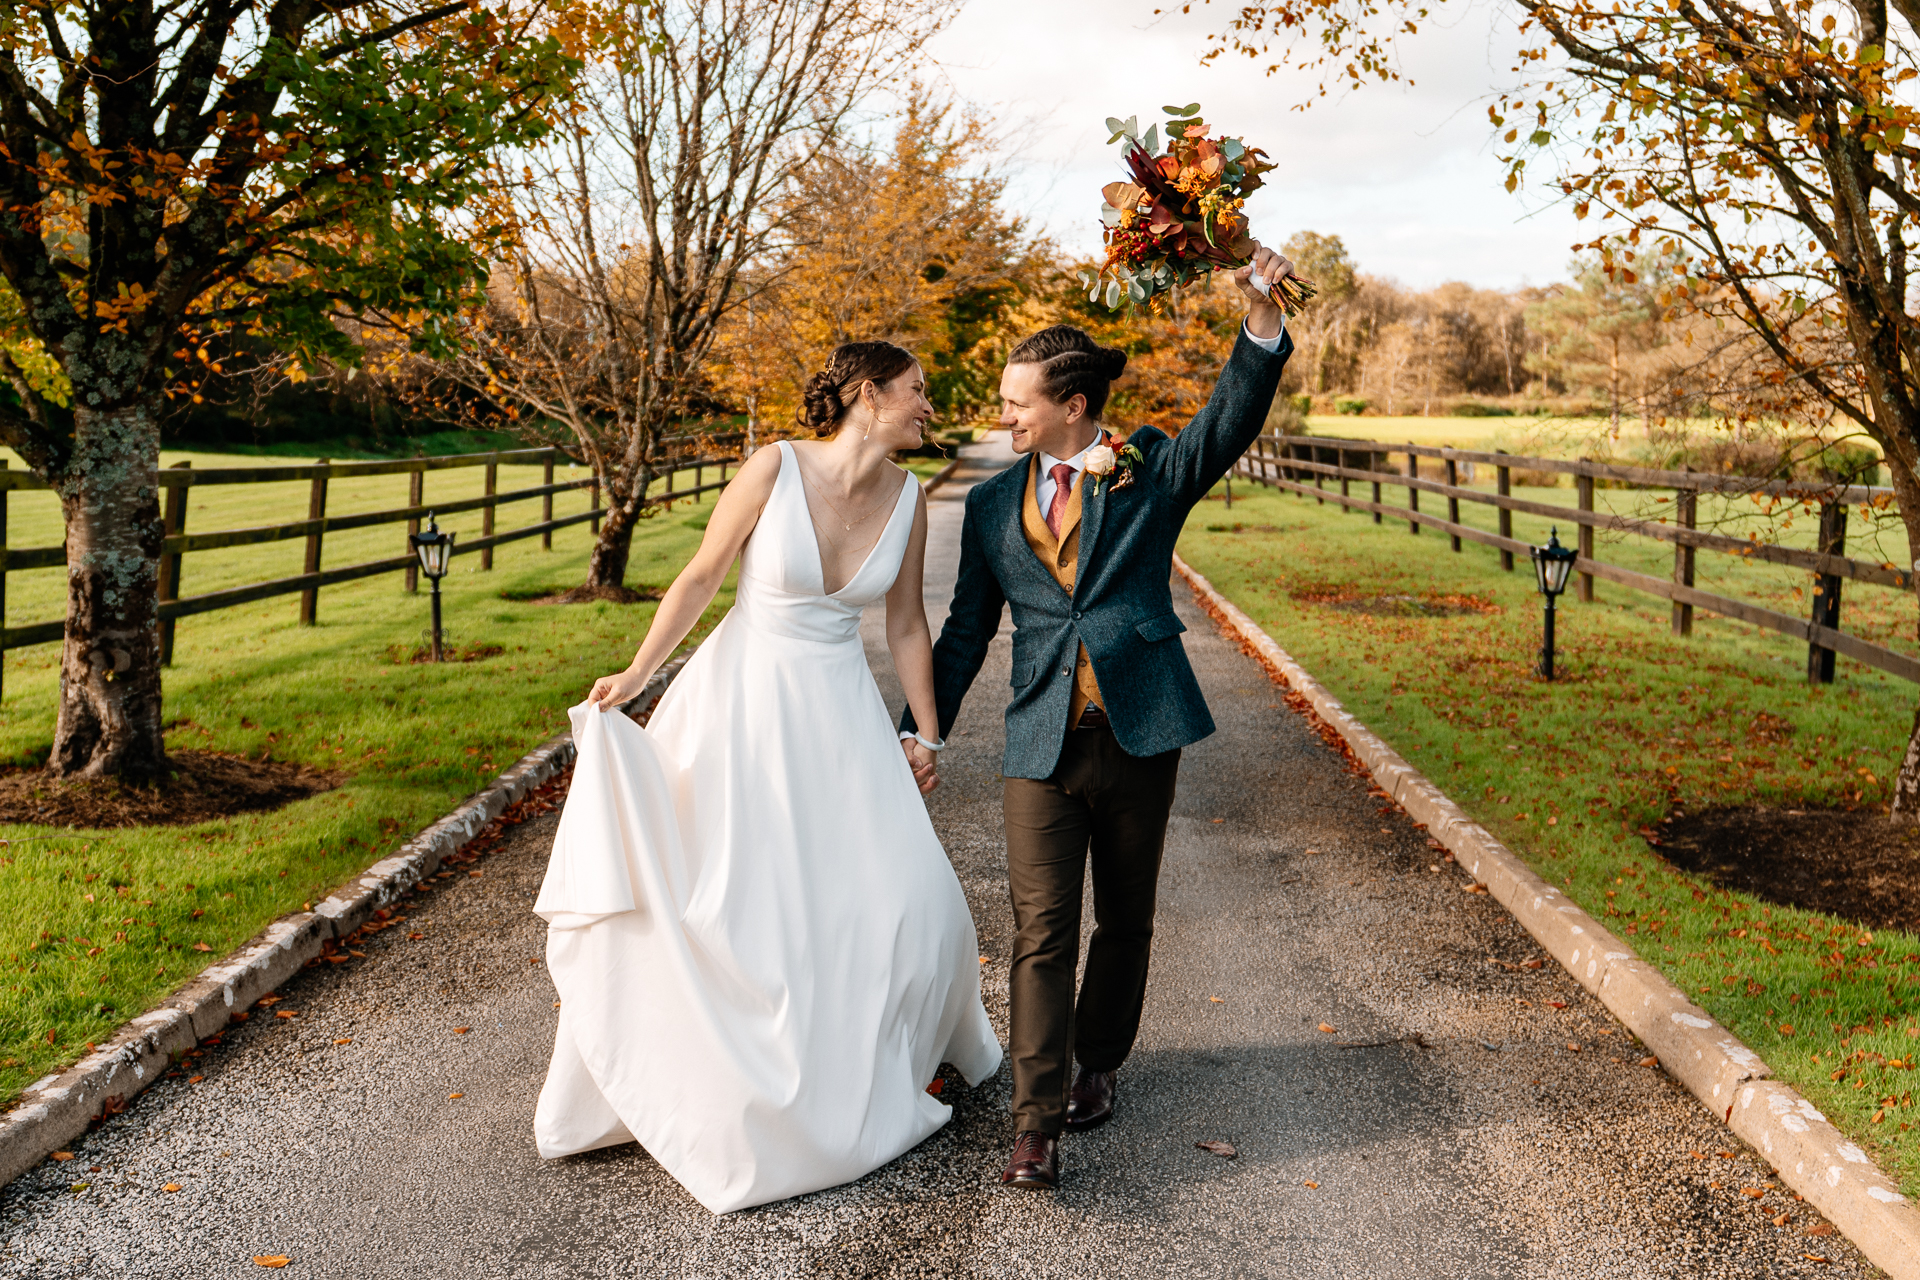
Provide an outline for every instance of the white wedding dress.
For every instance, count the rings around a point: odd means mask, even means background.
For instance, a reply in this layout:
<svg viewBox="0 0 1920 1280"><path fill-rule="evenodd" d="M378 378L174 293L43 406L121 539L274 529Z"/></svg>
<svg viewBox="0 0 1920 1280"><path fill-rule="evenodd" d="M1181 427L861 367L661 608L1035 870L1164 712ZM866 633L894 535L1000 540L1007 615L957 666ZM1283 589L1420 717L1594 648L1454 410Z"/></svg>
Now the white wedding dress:
<svg viewBox="0 0 1920 1280"><path fill-rule="evenodd" d="M534 1120L539 1153L551 1158L636 1140L710 1211L726 1212L849 1182L894 1159L942 1127L951 1110L925 1091L943 1061L975 1084L996 1072L1003 1054L981 1003L976 933L962 890L935 834L866 659L858 628L863 607L882 600L897 576L915 516L917 485L909 476L886 527L858 573L830 595L792 448L784 443L776 486L741 556L735 605L661 698L648 727L581 705L570 710L579 759L535 911L549 922L547 959L561 1002L555 1050Z"/></svg>

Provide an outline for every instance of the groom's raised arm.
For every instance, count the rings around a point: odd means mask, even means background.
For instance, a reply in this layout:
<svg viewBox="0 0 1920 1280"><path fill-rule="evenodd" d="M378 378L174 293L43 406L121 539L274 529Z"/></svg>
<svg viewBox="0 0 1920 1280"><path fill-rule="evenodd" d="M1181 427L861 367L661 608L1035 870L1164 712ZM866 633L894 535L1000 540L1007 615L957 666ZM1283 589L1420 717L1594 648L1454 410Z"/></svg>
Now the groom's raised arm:
<svg viewBox="0 0 1920 1280"><path fill-rule="evenodd" d="M1294 347L1290 335L1283 329L1273 350L1262 346L1244 326L1208 402L1193 419L1154 459L1161 489L1186 505L1196 504L1227 473L1263 430L1285 365Z"/></svg>
<svg viewBox="0 0 1920 1280"><path fill-rule="evenodd" d="M955 721L962 702L985 659L989 644L997 633L1006 599L985 554L979 520L974 517L978 488L969 494L961 536L961 553L956 586L949 613L933 649L935 694L939 737L944 740ZM910 707L903 710L899 728L905 734L918 729Z"/></svg>

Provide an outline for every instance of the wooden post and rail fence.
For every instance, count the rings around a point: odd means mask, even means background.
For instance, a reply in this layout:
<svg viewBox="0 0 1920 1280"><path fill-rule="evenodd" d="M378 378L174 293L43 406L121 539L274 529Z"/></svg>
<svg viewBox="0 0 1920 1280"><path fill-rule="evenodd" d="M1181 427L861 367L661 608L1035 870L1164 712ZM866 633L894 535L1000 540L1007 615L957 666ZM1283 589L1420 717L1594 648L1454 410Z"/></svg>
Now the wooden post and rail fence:
<svg viewBox="0 0 1920 1280"><path fill-rule="evenodd" d="M1455 553L1468 541L1498 549L1502 569L1514 571L1516 553L1525 558L1531 546L1512 537L1512 513L1517 511L1577 526L1576 598L1591 603L1597 578L1671 601L1671 631L1690 636L1695 608L1801 639L1808 644L1808 680L1831 683L1839 655L1920 684L1920 660L1840 630L1842 581L1913 592L1913 573L1896 565L1852 559L1844 555L1849 507L1894 501L1891 488L1821 481L1770 481L1711 473L1666 470L1409 444L1276 434L1261 436L1234 468L1234 475L1384 519L1405 519L1413 535L1426 526L1446 534ZM1810 616L1802 618L1699 589L1694 584L1696 552L1703 550L1784 565L1815 573ZM1820 522L1815 550L1734 537L1697 528L1700 494L1759 495L1819 506ZM1670 580L1597 560L1594 534L1598 528L1672 543L1675 558ZM1674 491L1674 515L1670 523L1595 510L1595 484ZM1514 469L1572 475L1577 503L1569 507L1512 496ZM1497 533L1460 522L1462 501L1496 507ZM1492 492L1460 484L1461 465L1493 467L1496 483ZM1422 491L1446 498L1446 518L1419 510ZM1419 475L1419 458L1439 459L1445 479L1430 479ZM1406 489L1405 507L1383 502L1385 487ZM1371 500L1354 497L1349 488L1355 480L1371 484ZM1391 464L1396 455L1406 459L1404 469ZM1338 493L1328 490L1328 480L1339 480Z"/></svg>
<svg viewBox="0 0 1920 1280"><path fill-rule="evenodd" d="M553 531L585 522L597 533L603 514L597 477L554 481L555 460L568 460L562 451L551 447L360 462L197 469L185 461L160 471L164 535L159 571L159 622L162 663L171 664L178 619L288 594L299 594L298 621L310 625L317 621L319 592L324 586L401 571L407 592L417 591L418 561L407 542L398 538L395 556L324 569L323 552L327 533L404 522L408 534L419 532L423 518L479 510L482 514L481 538L455 545L453 555L479 554L481 571L491 570L496 546L536 536L551 550ZM186 530L188 490L203 486L276 484L309 481L307 518L292 522L192 533ZM304 539L305 551L301 574L190 596L181 595L188 553L293 540ZM0 459L0 617L4 616L7 573L65 566L65 545L15 548L5 541L8 494L50 488L36 475L8 469ZM401 474L410 477L407 506L349 515L327 515L330 480ZM692 469L694 486L650 494L648 506L663 505L723 489L741 460L737 455L698 453L658 464L670 476ZM482 495L428 504L424 497L427 473L478 467L485 469ZM0 626L0 651L63 640L66 621L56 619L18 626ZM541 520L516 529L496 531L495 512L499 505L541 498ZM498 470L501 465L542 465L544 482L536 486L498 493ZM588 488L591 502L587 511L554 518L553 495ZM741 433L697 438L704 445L720 444ZM718 467L718 479L706 482L705 469Z"/></svg>

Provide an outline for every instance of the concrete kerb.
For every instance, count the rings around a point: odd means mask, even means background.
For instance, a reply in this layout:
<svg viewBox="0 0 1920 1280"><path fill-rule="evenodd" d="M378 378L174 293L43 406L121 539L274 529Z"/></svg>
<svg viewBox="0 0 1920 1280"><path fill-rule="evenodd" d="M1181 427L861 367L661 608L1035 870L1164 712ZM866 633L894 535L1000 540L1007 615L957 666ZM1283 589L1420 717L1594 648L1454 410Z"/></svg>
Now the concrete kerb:
<svg viewBox="0 0 1920 1280"><path fill-rule="evenodd" d="M1801 1095L1772 1076L1765 1062L1628 946L1548 883L1354 717L1241 610L1176 555L1173 564L1205 606L1344 739L1375 780L1514 916L1555 960L1601 1000L1704 1105L1773 1164L1783 1181L1832 1221L1871 1261L1897 1280L1920 1280L1920 1212L1899 1191L1896 1184Z"/></svg>
<svg viewBox="0 0 1920 1280"><path fill-rule="evenodd" d="M279 917L243 946L206 968L154 1008L123 1024L110 1038L71 1067L33 1083L0 1119L0 1187L83 1134L94 1119L119 1109L165 1073L178 1056L231 1024L231 1016L293 977L331 941L344 938L440 867L443 860L471 841L507 809L569 766L576 752L569 733L561 733L525 755L494 782L310 910ZM635 716L655 702L687 660L685 654L662 668L641 694L621 709Z"/></svg>
<svg viewBox="0 0 1920 1280"><path fill-rule="evenodd" d="M923 483L923 493L929 496L951 479L961 465L962 460L960 456L956 455L939 471Z"/></svg>

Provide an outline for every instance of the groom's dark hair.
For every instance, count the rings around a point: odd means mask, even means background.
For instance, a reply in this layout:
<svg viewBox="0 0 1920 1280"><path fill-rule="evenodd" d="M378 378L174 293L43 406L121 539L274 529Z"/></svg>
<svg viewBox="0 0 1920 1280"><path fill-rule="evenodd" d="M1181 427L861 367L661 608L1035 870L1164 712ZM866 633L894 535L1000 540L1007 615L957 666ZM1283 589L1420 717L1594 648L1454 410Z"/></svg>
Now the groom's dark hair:
<svg viewBox="0 0 1920 1280"><path fill-rule="evenodd" d="M1008 364L1031 363L1041 366L1043 393L1055 403L1063 403L1076 394L1085 396L1088 417L1097 420L1101 418L1113 381L1121 376L1127 363L1126 353L1116 348L1102 347L1078 327L1061 324L1044 329L1020 342L1009 355Z"/></svg>

